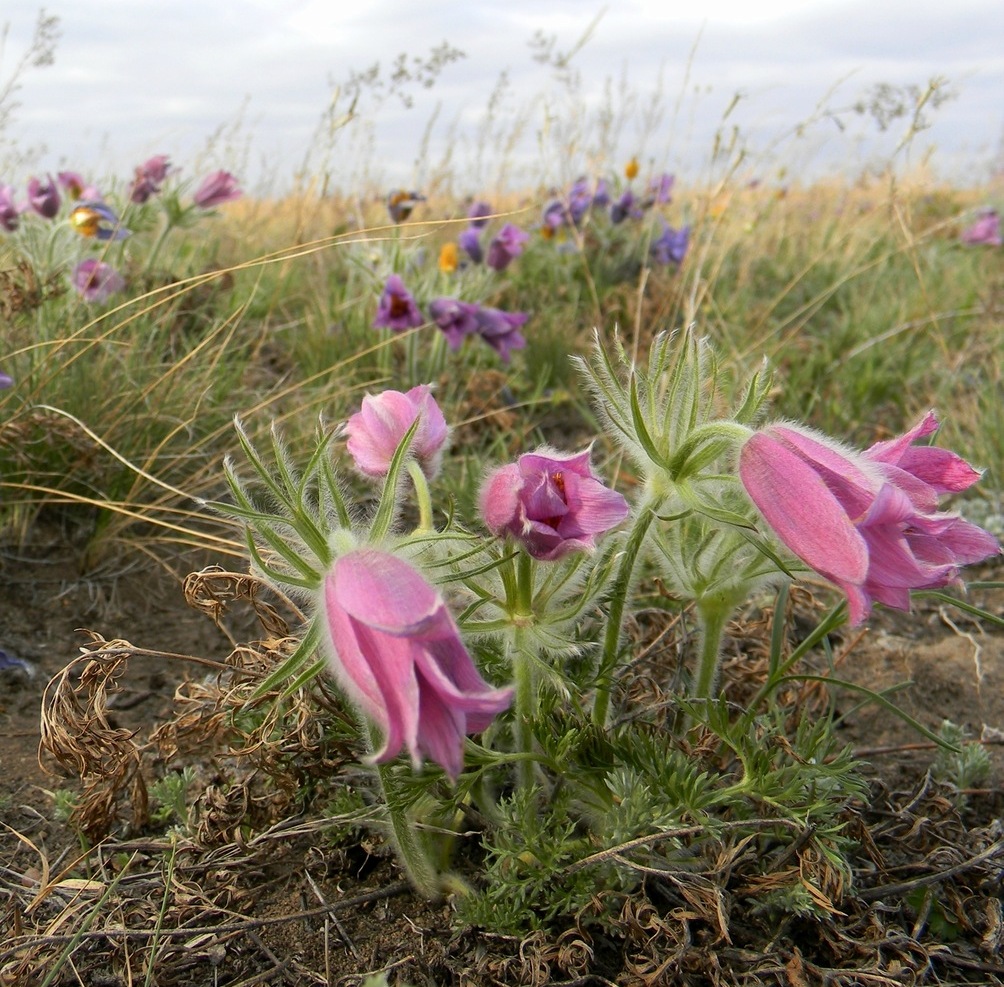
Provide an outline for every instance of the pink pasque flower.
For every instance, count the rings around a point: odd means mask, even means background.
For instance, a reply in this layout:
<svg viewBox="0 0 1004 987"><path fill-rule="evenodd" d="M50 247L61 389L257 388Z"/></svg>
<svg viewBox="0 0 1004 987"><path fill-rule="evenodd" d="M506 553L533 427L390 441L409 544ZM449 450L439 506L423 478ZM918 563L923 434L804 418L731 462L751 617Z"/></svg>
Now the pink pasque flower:
<svg viewBox="0 0 1004 987"><path fill-rule="evenodd" d="M893 440L877 443L863 452L852 451L802 425L771 425L748 438L740 453L739 474L745 489L778 537L797 556L846 594L851 624L858 625L868 617L874 600L900 610L909 610L911 590L941 588L957 580L960 566L986 559L1001 550L991 533L955 514L938 510L938 495L965 490L979 479L981 473L951 451L912 443L936 431L939 423L931 411L911 430Z"/></svg>
<svg viewBox="0 0 1004 987"><path fill-rule="evenodd" d="M574 454L564 454L543 447L538 452L521 455L515 463L498 468L488 476L480 491L480 508L485 524L495 536L511 536L535 559L554 560L570 552L593 550L597 537L620 523L629 513L627 502L622 495L604 485L590 467L590 449Z"/></svg>
<svg viewBox="0 0 1004 987"><path fill-rule="evenodd" d="M989 208L981 211L973 224L963 231L960 237L961 242L967 245L1002 246L1002 240L1000 226L1000 217L995 209Z"/></svg>
<svg viewBox="0 0 1004 987"><path fill-rule="evenodd" d="M0 227L9 232L15 231L19 224L19 219L22 209L15 203L15 191L12 186L0 183Z"/></svg>
<svg viewBox="0 0 1004 987"><path fill-rule="evenodd" d="M168 155L154 155L135 169L133 183L130 190L130 199L133 203L142 204L160 192L161 186L170 171L170 163Z"/></svg>
<svg viewBox="0 0 1004 987"><path fill-rule="evenodd" d="M350 417L346 425L348 437L347 449L361 473L371 477L386 476L398 445L417 418L421 420L412 441L410 451L427 477L432 478L438 472L449 433L445 419L428 385L419 385L405 393L393 390L386 390L375 396L368 395L363 398L361 410Z"/></svg>
<svg viewBox="0 0 1004 987"><path fill-rule="evenodd" d="M77 291L87 302L103 302L112 294L122 290L126 286L123 278L112 266L93 258L89 258L80 262L73 271L72 282Z"/></svg>
<svg viewBox="0 0 1004 987"><path fill-rule="evenodd" d="M495 689L481 677L463 643L459 631L440 594L415 567L397 556L370 548L360 548L338 558L324 580L319 603L328 632L325 642L332 671L350 700L382 730L383 746L373 754L377 763L389 761L406 746L416 767L426 756L440 765L453 781L463 767L463 737L486 730L496 715L510 706L512 689Z"/></svg>
<svg viewBox="0 0 1004 987"><path fill-rule="evenodd" d="M193 195L193 203L201 209L211 209L220 204L240 198L243 194L234 175L224 170L219 170L207 176Z"/></svg>
<svg viewBox="0 0 1004 987"><path fill-rule="evenodd" d="M37 213L45 218L50 219L54 218L59 211L61 200L57 184L49 175L45 181L32 177L27 184L27 193L28 205Z"/></svg>

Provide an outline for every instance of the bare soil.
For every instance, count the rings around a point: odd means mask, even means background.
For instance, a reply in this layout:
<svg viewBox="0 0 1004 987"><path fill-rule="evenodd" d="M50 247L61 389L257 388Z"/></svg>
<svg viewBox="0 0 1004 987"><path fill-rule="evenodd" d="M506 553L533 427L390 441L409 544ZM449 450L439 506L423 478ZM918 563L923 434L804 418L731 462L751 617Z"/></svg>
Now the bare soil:
<svg viewBox="0 0 1004 987"><path fill-rule="evenodd" d="M81 838L58 812L61 789L73 791L79 780L60 776L50 758L39 764L40 710L47 683L84 651L112 641L138 650L114 680L105 726L111 739L143 738L178 715L179 686L195 689L207 670L186 655L224 664L237 644L263 629L236 611L222 627L186 604L179 581L154 565L134 563L109 574L80 575L68 548L57 537L28 551L6 548L0 558L0 649L23 662L0 671L0 985L36 985L58 966L55 984L126 985L361 984L367 975L383 971L389 984L528 985L782 984L1004 984L1001 821L1004 793L1004 632L981 625L956 609L921 603L913 616L881 612L837 654L838 674L876 689L892 689L895 702L931 730L948 718L984 742L991 761L990 777L959 800L928 774L937 750L902 721L847 690L836 695L845 738L869 764L875 796L858 821L903 852L898 877L935 891L935 898L909 907L891 897L847 897L830 923L789 922L769 941L758 941L738 919L726 936L710 934L688 904L654 879L641 900L624 902L622 938L601 934L570 921L565 930L518 940L458 926L449 902L430 904L413 895L385 845L365 833L340 845L321 838L323 820L262 804L254 789L225 785L215 773L210 733L200 767L197 835L164 856L165 834L125 828L86 852L97 881L80 881ZM113 874L122 874L115 920L90 921ZM863 873L893 859L892 851L863 832ZM990 590L973 595L973 603L1004 615L1004 591ZM157 924L168 866L173 922ZM239 823L259 817L273 820L249 840ZM955 923L937 925L941 902ZM893 868L874 881L892 887ZM1000 566L975 575L1001 579Z"/></svg>

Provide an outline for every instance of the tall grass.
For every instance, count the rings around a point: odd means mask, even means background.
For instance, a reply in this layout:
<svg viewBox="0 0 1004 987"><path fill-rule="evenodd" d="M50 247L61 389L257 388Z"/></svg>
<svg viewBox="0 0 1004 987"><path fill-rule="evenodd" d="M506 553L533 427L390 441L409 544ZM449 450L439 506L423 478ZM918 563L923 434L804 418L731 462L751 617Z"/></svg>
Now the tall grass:
<svg viewBox="0 0 1004 987"><path fill-rule="evenodd" d="M671 202L616 227L596 208L558 242L540 235L540 211L578 175L607 179L615 196L628 185L620 163L609 160L625 134L675 126L682 107L665 93L641 94L611 80L600 106L588 106L571 55L541 37L537 58L554 69L555 87L507 115L501 107L515 98L502 78L478 130L478 169L496 211L534 234L524 254L500 276L471 266L449 275L435 268L440 248L462 229L470 178L451 172L451 156L421 166L430 176L429 197L403 225L389 222L378 188L333 189L333 149L369 94L375 112L390 93L374 78L356 77L351 114L335 99L323 116L317 149L305 161L296 192L274 198L247 196L196 229L173 229L153 251L155 215L137 208L123 214L137 232L119 256L129 277L127 292L98 307L82 303L67 285L74 234L37 225L0 240L0 301L7 326L0 366L16 383L0 395L0 509L7 532L25 542L46 517L69 525L89 565L129 548L160 558L201 547L228 554L240 549L196 504L219 489L222 458L233 448L231 421L237 415L253 435L278 418L292 439L350 414L365 390L435 381L440 402L458 425L455 455L465 460L461 498L471 496L486 459L540 441L589 436L596 428L567 357L582 350L593 329L626 335L635 351L658 331L695 322L739 377L764 357L780 370L773 410L861 444L894 433L934 405L954 449L990 470L979 495L999 504L1004 464L1000 314L1004 283L999 250L960 246L959 227L992 190L961 190L938 183L923 171L901 172L896 157L882 174L841 176L809 184L750 181L758 169L742 140L724 119L704 175L679 176ZM527 345L507 366L486 346L449 351L433 325L399 337L370 327L384 277L400 272L424 301L440 293L528 314ZM538 112L547 121L538 182L500 192L515 173L518 139ZM654 264L648 247L659 232L659 217L692 228L690 248L681 267ZM641 192L656 170L649 164L634 185ZM784 147L773 150L776 171L785 161ZM917 113L930 102L917 90Z"/></svg>

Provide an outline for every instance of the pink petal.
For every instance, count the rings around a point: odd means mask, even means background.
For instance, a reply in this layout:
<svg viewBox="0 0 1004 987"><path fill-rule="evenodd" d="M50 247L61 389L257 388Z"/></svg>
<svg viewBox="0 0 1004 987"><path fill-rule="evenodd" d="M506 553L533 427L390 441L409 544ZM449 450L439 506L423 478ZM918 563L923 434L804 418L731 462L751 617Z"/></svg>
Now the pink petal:
<svg viewBox="0 0 1004 987"><path fill-rule="evenodd" d="M862 454L871 461L888 463L892 465L900 465L900 459L917 439L923 438L937 431L939 423L933 411L929 411L916 425L904 434L893 439L875 443Z"/></svg>
<svg viewBox="0 0 1004 987"><path fill-rule="evenodd" d="M413 635L432 620L443 605L438 593L413 566L394 555L372 549L364 548L350 552L335 561L329 581L333 583L337 604L355 619L390 634Z"/></svg>
<svg viewBox="0 0 1004 987"><path fill-rule="evenodd" d="M481 515L486 525L493 534L499 536L508 532L514 524L522 526L522 509L520 497L523 481L519 467L515 462L499 468L490 474L482 487L479 498Z"/></svg>
<svg viewBox="0 0 1004 987"><path fill-rule="evenodd" d="M863 584L868 570L868 554L864 541L840 504L820 477L801 457L769 434L763 432L752 435L741 450L739 473L748 494L785 545L810 566L840 586Z"/></svg>

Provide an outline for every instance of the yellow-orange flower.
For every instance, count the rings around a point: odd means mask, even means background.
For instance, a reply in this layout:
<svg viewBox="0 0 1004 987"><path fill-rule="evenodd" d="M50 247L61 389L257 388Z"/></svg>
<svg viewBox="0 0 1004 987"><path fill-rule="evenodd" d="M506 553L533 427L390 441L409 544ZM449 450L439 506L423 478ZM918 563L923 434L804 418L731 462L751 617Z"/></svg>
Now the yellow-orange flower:
<svg viewBox="0 0 1004 987"><path fill-rule="evenodd" d="M447 273L452 273L456 271L458 267L458 248L456 243L451 241L443 244L439 256L438 264L440 272Z"/></svg>
<svg viewBox="0 0 1004 987"><path fill-rule="evenodd" d="M636 178L640 170L638 161L636 156L632 156L625 166L624 171L625 177L629 180Z"/></svg>

